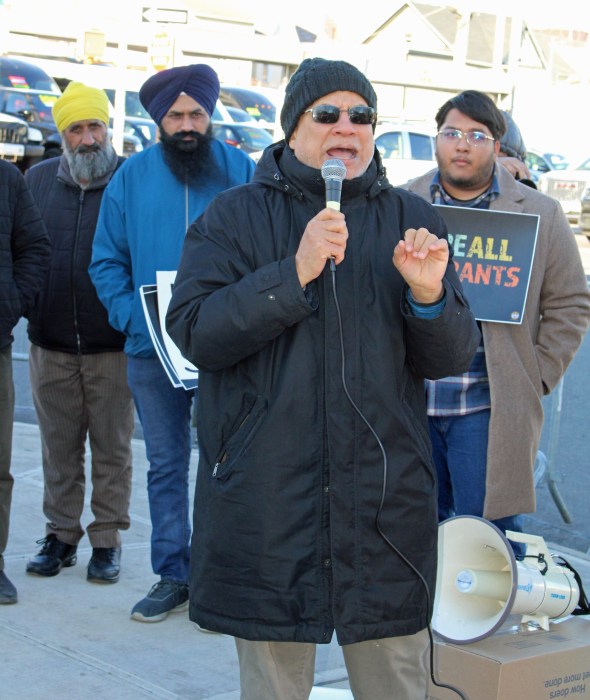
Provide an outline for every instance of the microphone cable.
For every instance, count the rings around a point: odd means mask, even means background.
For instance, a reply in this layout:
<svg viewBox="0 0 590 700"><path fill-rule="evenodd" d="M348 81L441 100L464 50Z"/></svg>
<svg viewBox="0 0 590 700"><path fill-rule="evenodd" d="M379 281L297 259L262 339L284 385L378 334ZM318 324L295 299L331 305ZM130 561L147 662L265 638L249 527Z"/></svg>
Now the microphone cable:
<svg viewBox="0 0 590 700"><path fill-rule="evenodd" d="M387 536L380 525L380 517L384 505L386 492L388 463L386 452L382 442L374 428L351 396L347 384L345 374L345 355L342 317L336 287L336 266L333 258L330 258L330 267L332 290L338 323L341 354L341 380L344 392L353 409L364 423L375 439L382 456L383 472L381 496L375 519L375 525L379 534L392 551L397 555L416 576L424 588L427 600L427 609L431 610L432 599L428 584L423 575ZM429 651L430 677L434 685L455 692L463 700L470 700L462 691L454 686L445 684L437 681L434 674L434 640L430 622L427 622L427 629L429 640Z"/></svg>

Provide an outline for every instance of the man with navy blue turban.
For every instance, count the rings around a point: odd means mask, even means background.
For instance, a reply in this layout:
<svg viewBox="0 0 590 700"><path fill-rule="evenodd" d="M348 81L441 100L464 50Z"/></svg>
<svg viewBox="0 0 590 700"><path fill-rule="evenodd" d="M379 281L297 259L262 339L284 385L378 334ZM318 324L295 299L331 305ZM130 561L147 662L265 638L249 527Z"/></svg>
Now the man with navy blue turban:
<svg viewBox="0 0 590 700"><path fill-rule="evenodd" d="M219 93L219 81L214 69L204 64L171 68L151 76L140 89L140 100L159 127L160 142L131 157L115 174L104 193L94 241L90 274L99 296L108 311L111 325L126 335L125 351L128 358L128 380L142 427L149 464L147 483L152 528L151 557L153 571L159 579L131 611L132 618L144 622L159 622L171 612L186 610L188 603L188 577L190 536L188 479L191 448L190 423L195 391L173 386L156 353L142 309L140 286L156 284L156 271L173 271L177 269L187 229L217 194L231 187L248 182L254 172L254 161L241 151L212 138L210 121Z"/></svg>
<svg viewBox="0 0 590 700"><path fill-rule="evenodd" d="M214 70L206 64L196 64L188 66L178 67L163 71L154 75L145 82L140 91L140 101L155 122L159 125L169 109L179 96L184 93L192 98L202 106L211 118L220 89L218 77Z"/></svg>

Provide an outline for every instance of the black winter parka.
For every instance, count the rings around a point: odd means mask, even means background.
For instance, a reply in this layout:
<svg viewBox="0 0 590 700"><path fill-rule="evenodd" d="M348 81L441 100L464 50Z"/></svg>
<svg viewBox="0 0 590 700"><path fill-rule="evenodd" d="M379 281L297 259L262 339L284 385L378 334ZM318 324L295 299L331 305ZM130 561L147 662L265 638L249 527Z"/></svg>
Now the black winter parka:
<svg viewBox="0 0 590 700"><path fill-rule="evenodd" d="M52 245L52 256L48 275L34 312L29 315L28 334L31 342L46 349L77 354L88 354L122 350L126 336L110 327L107 311L100 301L88 273L96 224L104 190L113 172L125 160L119 157L109 174L86 190L82 190L71 178L64 156L41 162L27 172L26 178L47 226Z"/></svg>
<svg viewBox="0 0 590 700"><path fill-rule="evenodd" d="M33 307L47 271L50 255L50 246L49 239L38 209L20 171L10 163L0 160L0 348L4 348L13 342L12 330L22 316L28 315Z"/></svg>
<svg viewBox="0 0 590 700"><path fill-rule="evenodd" d="M423 377L439 378L466 370L479 342L478 328L465 302L452 263L444 280L446 304L440 317L428 320L411 315L406 300L406 285L392 263L393 249L407 228L424 226L441 237L447 234L442 220L429 203L389 185L377 155L364 176L343 183L341 211L345 214L349 235L344 259L332 275L328 264L320 277L302 290L293 259L307 222L325 207L325 188L319 171L298 163L291 150L279 144L266 150L251 183L222 193L189 229L168 313L167 328L185 356L200 368L198 423L200 455L197 480L191 557L190 616L205 628L248 639L328 643L335 629L340 644L417 633L429 623L434 592L437 555L436 485L426 421Z"/></svg>

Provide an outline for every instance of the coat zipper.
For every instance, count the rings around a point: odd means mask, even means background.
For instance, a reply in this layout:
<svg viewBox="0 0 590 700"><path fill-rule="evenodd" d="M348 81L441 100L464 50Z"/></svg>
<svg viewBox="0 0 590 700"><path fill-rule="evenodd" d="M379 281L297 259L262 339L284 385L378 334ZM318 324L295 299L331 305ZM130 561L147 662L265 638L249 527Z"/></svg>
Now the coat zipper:
<svg viewBox="0 0 590 700"><path fill-rule="evenodd" d="M77 306L75 282L75 262L77 258L77 254L79 245L79 238L80 232L82 211L84 203L85 194L84 190L80 190L79 199L79 203L74 242L72 253L71 277L73 310L73 319L76 342L78 354L81 354L81 341L79 332L77 312Z"/></svg>

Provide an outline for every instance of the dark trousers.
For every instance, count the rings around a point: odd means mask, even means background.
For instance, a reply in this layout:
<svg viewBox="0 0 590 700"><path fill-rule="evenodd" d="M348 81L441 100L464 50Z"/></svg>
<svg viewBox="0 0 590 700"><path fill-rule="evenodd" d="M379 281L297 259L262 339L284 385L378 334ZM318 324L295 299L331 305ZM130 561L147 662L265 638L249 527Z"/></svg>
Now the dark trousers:
<svg viewBox="0 0 590 700"><path fill-rule="evenodd" d="M12 369L12 347L8 345L0 350L0 571L4 571L4 562L3 555L8 541L11 500L14 480L10 472L12 448L13 422L15 398Z"/></svg>

